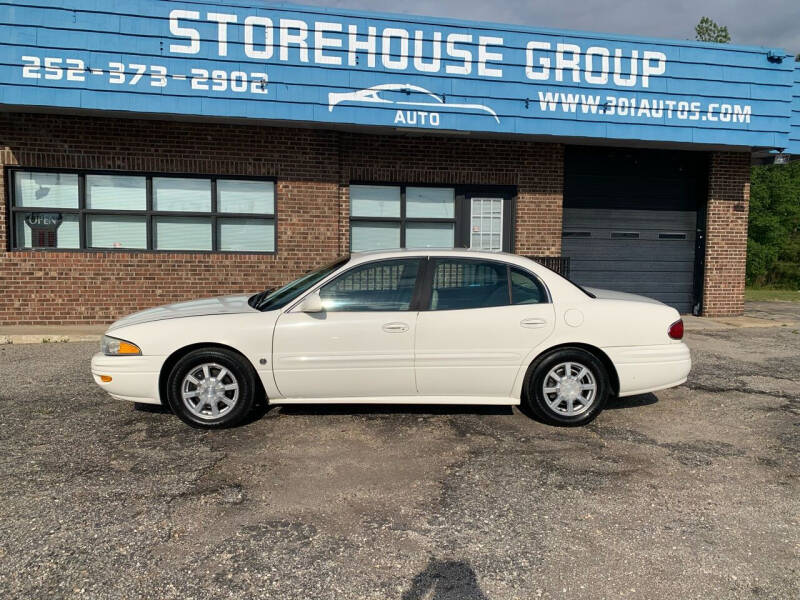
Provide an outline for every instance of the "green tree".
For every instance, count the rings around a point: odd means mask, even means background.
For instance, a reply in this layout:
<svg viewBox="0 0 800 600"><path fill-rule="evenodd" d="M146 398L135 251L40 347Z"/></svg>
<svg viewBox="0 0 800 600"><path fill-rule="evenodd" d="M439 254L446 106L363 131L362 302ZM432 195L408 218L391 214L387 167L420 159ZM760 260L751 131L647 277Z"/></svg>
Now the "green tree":
<svg viewBox="0 0 800 600"><path fill-rule="evenodd" d="M695 27L696 36L696 40L705 42L728 43L731 41L731 37L726 26L719 25L709 17L703 16Z"/></svg>
<svg viewBox="0 0 800 600"><path fill-rule="evenodd" d="M748 238L747 285L795 289L800 289L800 160L783 165L756 166L752 168L751 179L750 216Z"/></svg>

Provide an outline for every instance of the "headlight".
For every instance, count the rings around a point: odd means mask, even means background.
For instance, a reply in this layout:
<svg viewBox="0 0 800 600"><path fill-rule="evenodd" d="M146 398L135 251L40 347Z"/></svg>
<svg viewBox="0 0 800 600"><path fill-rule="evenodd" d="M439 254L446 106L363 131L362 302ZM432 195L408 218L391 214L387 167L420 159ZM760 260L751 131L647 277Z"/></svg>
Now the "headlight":
<svg viewBox="0 0 800 600"><path fill-rule="evenodd" d="M106 355L110 356L133 355L141 355L141 349L136 345L127 341L104 335L101 341L101 351Z"/></svg>

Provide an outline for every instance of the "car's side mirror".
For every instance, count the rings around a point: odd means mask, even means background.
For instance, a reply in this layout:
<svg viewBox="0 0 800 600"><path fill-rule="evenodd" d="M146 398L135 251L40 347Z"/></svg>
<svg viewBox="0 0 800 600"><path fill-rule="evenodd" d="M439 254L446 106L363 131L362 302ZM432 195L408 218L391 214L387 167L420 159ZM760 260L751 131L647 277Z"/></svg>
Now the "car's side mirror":
<svg viewBox="0 0 800 600"><path fill-rule="evenodd" d="M324 311L324 304L318 291L306 297L298 307L301 312L308 313L319 313Z"/></svg>

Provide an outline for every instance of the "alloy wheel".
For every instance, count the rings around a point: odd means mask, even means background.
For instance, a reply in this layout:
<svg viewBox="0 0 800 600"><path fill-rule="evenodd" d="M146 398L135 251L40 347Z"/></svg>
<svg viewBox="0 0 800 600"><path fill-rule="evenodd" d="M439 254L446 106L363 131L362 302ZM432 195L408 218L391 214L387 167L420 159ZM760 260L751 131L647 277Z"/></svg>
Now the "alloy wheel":
<svg viewBox="0 0 800 600"><path fill-rule="evenodd" d="M202 363L192 368L182 380L181 391L183 404L190 413L201 419L207 420L216 419L229 413L237 403L239 396L239 383L231 371L218 363Z"/></svg>
<svg viewBox="0 0 800 600"><path fill-rule="evenodd" d="M562 362L551 368L543 380L542 389L546 403L552 411L560 415L572 417L585 413L592 405L596 397L597 383L591 369L578 362Z"/></svg>

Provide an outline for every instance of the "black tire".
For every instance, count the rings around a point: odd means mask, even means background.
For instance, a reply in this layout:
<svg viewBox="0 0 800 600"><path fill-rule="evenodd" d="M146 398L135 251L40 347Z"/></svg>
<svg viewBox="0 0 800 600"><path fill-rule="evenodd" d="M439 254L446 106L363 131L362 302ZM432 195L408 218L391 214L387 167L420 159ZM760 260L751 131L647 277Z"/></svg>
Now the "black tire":
<svg viewBox="0 0 800 600"><path fill-rule="evenodd" d="M592 421L604 409L610 390L609 376L603 363L593 354L579 348L561 348L545 355L532 364L527 378L525 399L527 408L540 420L551 425L570 427L584 425ZM567 414L569 400L557 401L559 393L553 392L546 395L544 389L545 380L553 368L557 369L556 375L561 376L565 374L564 365L570 363L570 373L576 377L582 372L578 367L586 368L591 379L585 375L578 382L578 387L583 383L590 386L593 380L595 387L594 393L589 400L589 390L578 392L587 395L587 399L577 398L572 400L573 413L582 410L577 414ZM559 385L552 378L547 380L550 386ZM581 410L578 406L585 402L585 409ZM550 404L556 404L555 410Z"/></svg>
<svg viewBox="0 0 800 600"><path fill-rule="evenodd" d="M257 376L251 364L241 355L223 348L200 348L185 355L174 365L167 379L167 395L170 406L175 414L185 422L194 427L210 429L217 429L235 426L248 416L253 406L256 392L259 388L256 380ZM224 394L227 400L209 400L210 396L202 400L203 406L192 411L184 402L183 393L184 380L187 376L202 370L202 365L217 365L209 367L209 385L220 385L219 394ZM200 393L191 398L189 402L196 407L201 403ZM221 367L227 371L217 384L215 376L222 373ZM239 389L225 391L224 386L231 387L235 384ZM193 390L200 390L201 386L189 383ZM214 416L212 404L216 407L219 416ZM195 378L202 384L204 378ZM232 406L228 406L225 402L232 402Z"/></svg>

